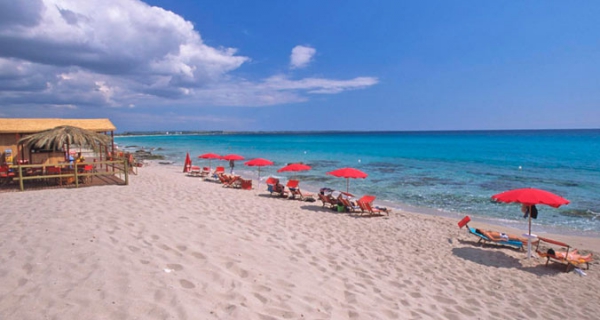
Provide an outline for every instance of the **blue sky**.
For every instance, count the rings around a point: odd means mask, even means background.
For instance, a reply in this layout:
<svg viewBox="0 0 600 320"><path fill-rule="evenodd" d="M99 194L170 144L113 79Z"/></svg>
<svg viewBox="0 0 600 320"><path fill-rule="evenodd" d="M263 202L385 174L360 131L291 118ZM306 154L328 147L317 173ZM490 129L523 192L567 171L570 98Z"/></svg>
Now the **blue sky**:
<svg viewBox="0 0 600 320"><path fill-rule="evenodd" d="M26 2L0 0L0 117L110 118L120 131L147 130L401 130L557 129L568 128L600 128L600 23L600 4L595 1L570 3L560 1L303 1L87 0L33 0Z"/></svg>

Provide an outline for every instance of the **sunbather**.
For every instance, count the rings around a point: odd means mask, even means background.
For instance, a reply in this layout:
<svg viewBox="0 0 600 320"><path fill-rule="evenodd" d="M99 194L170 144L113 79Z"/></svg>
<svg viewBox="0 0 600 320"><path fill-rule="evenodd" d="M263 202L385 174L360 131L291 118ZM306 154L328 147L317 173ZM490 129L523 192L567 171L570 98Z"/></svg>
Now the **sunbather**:
<svg viewBox="0 0 600 320"><path fill-rule="evenodd" d="M573 250L567 254L567 252L562 251L556 252L553 254L557 257L563 259L567 258L565 259L576 261L587 261L591 259L592 255L591 253L586 255L583 255L579 254L577 249L575 249Z"/></svg>
<svg viewBox="0 0 600 320"><path fill-rule="evenodd" d="M496 231L486 230L477 229L476 231L477 231L485 236L491 240L496 241L507 241L511 240L520 241L525 244L527 243L528 239L524 237L521 237L509 234L497 232Z"/></svg>

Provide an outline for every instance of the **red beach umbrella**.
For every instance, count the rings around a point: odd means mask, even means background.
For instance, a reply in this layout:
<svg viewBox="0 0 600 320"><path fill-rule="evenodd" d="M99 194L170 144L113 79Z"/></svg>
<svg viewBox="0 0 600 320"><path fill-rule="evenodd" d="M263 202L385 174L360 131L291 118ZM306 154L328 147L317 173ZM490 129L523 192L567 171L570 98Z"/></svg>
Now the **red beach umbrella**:
<svg viewBox="0 0 600 320"><path fill-rule="evenodd" d="M277 170L277 172L286 172L295 171L293 172L301 171L305 171L313 169L309 166L301 163L292 163Z"/></svg>
<svg viewBox="0 0 600 320"><path fill-rule="evenodd" d="M529 207L529 237L531 240L531 222L532 216L531 211L533 205L542 204L557 208L562 205L566 205L570 203L569 200L550 192L544 190L533 188L523 188L519 189L516 189L503 192L492 196L492 199L500 202L509 203L519 203ZM528 259L531 255L531 241L528 241Z"/></svg>
<svg viewBox="0 0 600 320"><path fill-rule="evenodd" d="M198 158L205 159L221 159L221 156L217 154L213 153L205 153L207 154L203 154L199 156L198 157Z"/></svg>
<svg viewBox="0 0 600 320"><path fill-rule="evenodd" d="M529 206L533 205L542 204L557 208L563 205L570 204L569 200L550 192L544 190L533 188L523 188L506 191L492 196L492 199L500 202L511 203L521 203Z"/></svg>
<svg viewBox="0 0 600 320"><path fill-rule="evenodd" d="M311 167L307 165L300 163L294 163L283 167L277 170L277 172L297 171L304 171L311 170Z"/></svg>
<svg viewBox="0 0 600 320"><path fill-rule="evenodd" d="M220 157L223 160L243 160L246 159L242 156L235 154L231 154Z"/></svg>
<svg viewBox="0 0 600 320"><path fill-rule="evenodd" d="M192 162L189 153L190 152L186 153L186 156L184 164L183 172L185 173L190 171L191 170Z"/></svg>
<svg viewBox="0 0 600 320"><path fill-rule="evenodd" d="M348 193L349 178L354 178L352 179L360 178L364 179L368 176L367 174L357 169L353 168L342 168L326 173L333 176L338 177L346 178L347 182L347 191Z"/></svg>
<svg viewBox="0 0 600 320"><path fill-rule="evenodd" d="M217 154L213 153L206 153L199 156L198 157L198 158L203 159L209 159L209 170L211 166L211 160L214 159L221 159L221 156Z"/></svg>
<svg viewBox="0 0 600 320"><path fill-rule="evenodd" d="M258 167L258 183L260 183L260 168L263 166L269 166L273 165L273 162L269 160L261 158L257 158L248 161L244 163L247 166L254 166Z"/></svg>

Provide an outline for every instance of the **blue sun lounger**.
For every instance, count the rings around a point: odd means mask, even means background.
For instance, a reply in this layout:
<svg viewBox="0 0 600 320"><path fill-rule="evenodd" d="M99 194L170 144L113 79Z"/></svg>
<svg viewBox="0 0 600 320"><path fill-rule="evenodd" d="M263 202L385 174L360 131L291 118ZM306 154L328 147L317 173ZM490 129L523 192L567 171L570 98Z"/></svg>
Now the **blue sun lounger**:
<svg viewBox="0 0 600 320"><path fill-rule="evenodd" d="M523 250L524 247L524 243L518 240L501 240L503 241L495 240L491 239L481 233L477 229L470 227L467 224L467 227L470 233L480 238L478 242L479 243L483 242L484 243L490 242L496 244L514 247Z"/></svg>
<svg viewBox="0 0 600 320"><path fill-rule="evenodd" d="M490 238L483 234L477 229L468 226L468 224L471 220L469 216L465 216L462 220L458 222L459 228L466 226L470 233L480 238L478 243L485 243L489 242L501 245L514 247L523 250L524 248L524 243L521 241L512 239L504 240L495 240Z"/></svg>

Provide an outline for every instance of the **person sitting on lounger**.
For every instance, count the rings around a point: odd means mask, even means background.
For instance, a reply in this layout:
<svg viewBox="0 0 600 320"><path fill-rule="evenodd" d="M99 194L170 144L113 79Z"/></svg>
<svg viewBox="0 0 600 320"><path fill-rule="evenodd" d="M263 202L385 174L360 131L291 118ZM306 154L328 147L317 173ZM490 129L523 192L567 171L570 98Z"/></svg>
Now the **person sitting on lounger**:
<svg viewBox="0 0 600 320"><path fill-rule="evenodd" d="M274 187L274 191L272 192L280 193L282 196L285 192L285 186L277 182Z"/></svg>
<svg viewBox="0 0 600 320"><path fill-rule="evenodd" d="M355 207L358 206L356 202L356 200L352 194L344 192L340 192L337 198L338 202L341 202L341 199L345 199L348 200L351 205Z"/></svg>
<svg viewBox="0 0 600 320"><path fill-rule="evenodd" d="M520 241L525 244L527 243L527 238L515 236L510 234L502 233L496 231L486 230L482 230L478 229L479 232L491 240L496 241L507 241L511 240Z"/></svg>

